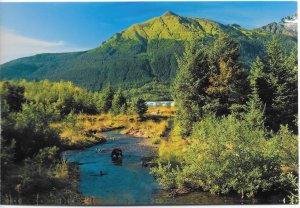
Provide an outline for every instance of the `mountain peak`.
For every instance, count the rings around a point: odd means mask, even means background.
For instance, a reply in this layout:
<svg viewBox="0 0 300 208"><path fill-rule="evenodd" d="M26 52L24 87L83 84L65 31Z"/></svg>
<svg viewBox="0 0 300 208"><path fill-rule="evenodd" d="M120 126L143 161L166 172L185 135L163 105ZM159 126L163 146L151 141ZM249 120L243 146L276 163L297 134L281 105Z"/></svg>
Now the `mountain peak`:
<svg viewBox="0 0 300 208"><path fill-rule="evenodd" d="M274 22L269 24L262 27L260 28L263 30L268 32L275 33L283 34L291 36L297 36L298 17L298 16L297 12L296 14L282 18L280 22Z"/></svg>
<svg viewBox="0 0 300 208"><path fill-rule="evenodd" d="M296 13L290 16L288 16L286 17L281 19L280 23L295 22L297 22L298 18L298 14Z"/></svg>
<svg viewBox="0 0 300 208"><path fill-rule="evenodd" d="M161 16L179 16L177 15L171 11L167 11Z"/></svg>

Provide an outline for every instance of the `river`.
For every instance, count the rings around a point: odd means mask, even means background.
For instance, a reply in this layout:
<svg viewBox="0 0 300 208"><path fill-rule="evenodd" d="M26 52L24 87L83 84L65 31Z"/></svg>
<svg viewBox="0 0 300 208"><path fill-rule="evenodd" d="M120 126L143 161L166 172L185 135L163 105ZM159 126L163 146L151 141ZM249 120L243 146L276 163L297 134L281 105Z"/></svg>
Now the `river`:
<svg viewBox="0 0 300 208"><path fill-rule="evenodd" d="M153 155L153 149L142 142L146 139L121 134L117 131L113 131L104 133L108 136L107 142L103 144L98 145L82 150L66 151L63 155L68 162L75 162L79 164L80 177L79 186L79 190L88 200L89 204L98 205L149 205L166 204L170 205L175 204L211 204L215 205L222 204L275 204L282 203L277 196L271 196L248 200L242 200L237 196L229 196L225 197L216 196L203 192L197 192L176 197L170 197L167 192L163 191L149 172L149 168L141 166L141 158ZM111 161L111 151L115 148L121 148L123 152L123 159L121 164L117 164ZM102 177L98 174L102 171Z"/></svg>

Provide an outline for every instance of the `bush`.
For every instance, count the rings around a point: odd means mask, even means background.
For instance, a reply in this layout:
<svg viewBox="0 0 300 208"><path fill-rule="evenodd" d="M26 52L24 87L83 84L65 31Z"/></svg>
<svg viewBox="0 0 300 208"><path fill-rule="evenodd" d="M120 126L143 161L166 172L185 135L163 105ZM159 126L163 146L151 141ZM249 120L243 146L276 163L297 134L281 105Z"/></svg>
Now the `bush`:
<svg viewBox="0 0 300 208"><path fill-rule="evenodd" d="M289 172L298 173L298 136L293 134L289 129L288 126L281 126L279 131L272 139L273 144L275 150L279 156L280 161L282 168L284 172Z"/></svg>
<svg viewBox="0 0 300 208"><path fill-rule="evenodd" d="M176 188L176 184L175 180L177 172L172 168L171 163L165 164L158 163L158 167L153 168L152 167L151 172L153 175L154 173L157 178L158 183L159 183L166 189Z"/></svg>
<svg viewBox="0 0 300 208"><path fill-rule="evenodd" d="M252 197L260 190L264 191L269 190L276 181L280 174L280 160L278 152L274 151L274 145L272 140L267 139L266 131L261 127L254 127L246 120L240 120L233 116L230 116L219 119L214 116L209 116L194 125L192 136L192 143L183 156L183 161L180 168L172 167L168 165L151 170L159 178L164 170L171 173L158 180L163 186L170 187L170 181L174 181L176 187L183 188L201 189L212 193L225 194L233 191L239 193L242 199L245 196ZM164 177L174 177L168 180Z"/></svg>

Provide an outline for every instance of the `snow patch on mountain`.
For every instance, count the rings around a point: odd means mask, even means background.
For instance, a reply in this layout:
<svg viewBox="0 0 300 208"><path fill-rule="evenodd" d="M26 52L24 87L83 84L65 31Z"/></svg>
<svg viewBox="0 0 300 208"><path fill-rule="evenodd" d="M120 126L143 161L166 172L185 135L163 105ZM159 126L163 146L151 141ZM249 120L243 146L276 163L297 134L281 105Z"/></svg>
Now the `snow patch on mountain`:
<svg viewBox="0 0 300 208"><path fill-rule="evenodd" d="M298 19L298 15L296 14L294 14L294 15L286 17L282 19L280 19L282 20L278 23L284 26L285 28L294 32L297 32Z"/></svg>

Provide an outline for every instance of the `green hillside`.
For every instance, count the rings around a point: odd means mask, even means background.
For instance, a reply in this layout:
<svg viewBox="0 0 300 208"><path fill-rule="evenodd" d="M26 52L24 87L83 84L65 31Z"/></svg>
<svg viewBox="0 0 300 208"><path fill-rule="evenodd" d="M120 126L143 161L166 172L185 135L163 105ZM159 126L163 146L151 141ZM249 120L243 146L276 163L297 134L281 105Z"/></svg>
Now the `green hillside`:
<svg viewBox="0 0 300 208"><path fill-rule="evenodd" d="M18 79L37 80L48 79L52 81L58 81L60 80L71 81L76 85L92 90L101 90L105 84L109 83L114 86L120 85L126 89L143 87L146 83L155 82L159 82L168 85L175 76L177 71L177 65L176 56L181 56L185 45L192 41L199 40L203 42L211 42L221 34L226 34L240 44L241 52L241 61L246 69L257 55L262 55L263 43L271 38L272 34L257 30L247 30L242 28L238 25L224 25L207 19L182 17L171 12L167 12L163 15L149 20L143 23L133 25L127 29L116 34L96 48L88 51L58 54L42 54L30 57L23 58L12 61L1 66L1 80L12 79ZM294 37L280 35L281 39L289 50L298 40Z"/></svg>

